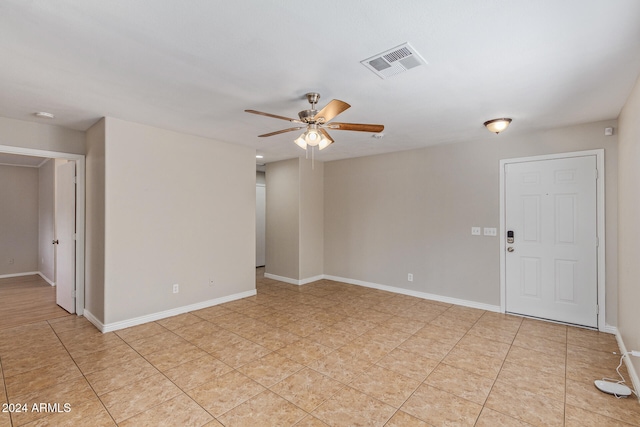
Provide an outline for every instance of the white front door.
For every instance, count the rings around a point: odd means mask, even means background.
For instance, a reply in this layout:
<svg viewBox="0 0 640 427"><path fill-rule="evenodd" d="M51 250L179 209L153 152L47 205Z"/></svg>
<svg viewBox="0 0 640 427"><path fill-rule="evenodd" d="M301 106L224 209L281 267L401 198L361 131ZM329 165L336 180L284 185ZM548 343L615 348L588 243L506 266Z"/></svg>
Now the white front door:
<svg viewBox="0 0 640 427"><path fill-rule="evenodd" d="M507 312L592 327L598 327L597 240L597 163L595 154L584 156L505 164L505 235L507 239L505 259L505 307Z"/></svg>
<svg viewBox="0 0 640 427"><path fill-rule="evenodd" d="M75 251L76 247L75 232L75 205L76 201L75 168L75 162L71 161L57 166L56 171L55 198L55 238L56 250L55 254L56 260L56 303L70 313L75 313Z"/></svg>

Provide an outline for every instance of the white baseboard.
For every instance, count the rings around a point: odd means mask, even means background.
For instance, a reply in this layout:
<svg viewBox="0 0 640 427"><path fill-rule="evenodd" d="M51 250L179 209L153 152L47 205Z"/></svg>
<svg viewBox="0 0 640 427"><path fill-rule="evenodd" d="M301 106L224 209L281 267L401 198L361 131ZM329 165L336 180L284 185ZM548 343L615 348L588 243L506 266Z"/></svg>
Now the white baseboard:
<svg viewBox="0 0 640 427"><path fill-rule="evenodd" d="M328 275L324 275L324 279L332 280L351 284L365 287L377 289L399 294L412 296L428 300L432 300L446 303L495 312L501 312L499 305L492 305L473 301L465 300L444 296L390 286L357 280Z"/></svg>
<svg viewBox="0 0 640 427"><path fill-rule="evenodd" d="M620 333L615 327L610 327L615 329L615 334L616 338L621 354L625 354L624 359L625 364L630 377L631 382L634 389L639 400L640 400L640 379L634 365L633 364L630 359L633 356L626 354L628 351Z"/></svg>
<svg viewBox="0 0 640 427"><path fill-rule="evenodd" d="M268 273L265 273L263 277L276 280L290 284L297 285L299 286L308 284L316 281L321 280L326 277L324 275L320 275L308 278L297 280L299 279L294 279L282 276L280 276Z"/></svg>
<svg viewBox="0 0 640 427"><path fill-rule="evenodd" d="M201 302L164 311L116 322L104 324L97 319L89 310L84 309L84 316L102 332L105 333L114 331L154 321L205 308L236 300L256 295L256 289L252 290Z"/></svg>
<svg viewBox="0 0 640 427"><path fill-rule="evenodd" d="M0 275L0 279L7 278L17 277L33 275L37 275L41 274L37 271L33 271L31 272L27 272L10 274Z"/></svg>
<svg viewBox="0 0 640 427"><path fill-rule="evenodd" d="M55 282L54 282L51 280L45 275L41 272L38 272L38 275L44 280L52 286L55 286Z"/></svg>

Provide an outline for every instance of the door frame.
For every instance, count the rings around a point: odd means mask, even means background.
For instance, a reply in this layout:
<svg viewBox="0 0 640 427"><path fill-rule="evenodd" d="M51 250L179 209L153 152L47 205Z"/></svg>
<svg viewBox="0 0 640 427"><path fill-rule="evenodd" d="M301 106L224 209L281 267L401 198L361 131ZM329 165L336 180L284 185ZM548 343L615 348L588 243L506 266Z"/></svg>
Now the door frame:
<svg viewBox="0 0 640 427"><path fill-rule="evenodd" d="M598 244L597 251L597 282L598 316L597 322L599 331L606 331L606 318L605 314L606 308L606 283L605 256L606 252L605 227L605 174L604 149L591 150L542 155L500 160L500 288L501 312L506 313L506 214L505 195L506 183L505 169L508 164L589 156L596 156L596 162L598 173L598 178L596 184L596 208Z"/></svg>
<svg viewBox="0 0 640 427"><path fill-rule="evenodd" d="M14 154L51 158L55 158L64 159L76 162L76 205L75 209L76 215L76 247L75 286L76 296L75 300L76 314L80 316L84 313L85 285L85 155L20 147L0 145L0 152Z"/></svg>

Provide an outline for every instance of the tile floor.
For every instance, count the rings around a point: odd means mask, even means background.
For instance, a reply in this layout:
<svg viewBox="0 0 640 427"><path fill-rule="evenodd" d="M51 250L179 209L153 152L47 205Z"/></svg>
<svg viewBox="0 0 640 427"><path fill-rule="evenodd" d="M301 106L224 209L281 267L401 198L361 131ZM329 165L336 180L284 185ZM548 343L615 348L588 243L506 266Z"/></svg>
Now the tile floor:
<svg viewBox="0 0 640 427"><path fill-rule="evenodd" d="M28 412L0 413L0 426L301 426L388 426L640 426L640 405L637 399L615 399L596 390L592 380L614 375L619 360L613 335L436 302L330 281L321 281L299 287L259 277L256 296L103 335L83 318L71 316L0 330L0 404L28 404ZM57 412L34 411L33 403L60 404L49 408Z"/></svg>

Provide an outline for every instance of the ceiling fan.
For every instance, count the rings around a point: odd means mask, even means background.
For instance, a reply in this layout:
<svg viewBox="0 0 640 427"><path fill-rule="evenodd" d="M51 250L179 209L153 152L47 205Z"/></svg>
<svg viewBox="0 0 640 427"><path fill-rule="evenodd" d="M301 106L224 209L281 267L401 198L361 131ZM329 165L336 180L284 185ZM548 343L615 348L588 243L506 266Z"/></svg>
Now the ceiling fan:
<svg viewBox="0 0 640 427"><path fill-rule="evenodd" d="M333 143L334 141L328 133L326 129L356 131L378 133L384 130L384 125L329 122L334 118L341 113L351 107L348 103L335 99L331 101L323 108L319 111L316 110L316 105L320 97L319 93L312 92L306 94L308 101L311 105L311 109L303 110L298 113L299 119L292 119L287 117L253 110L245 110L245 112L261 115L288 121L292 123L301 124L299 126L259 135L259 137L267 137L293 131L306 129L294 142L299 146L305 150L308 146L313 147L317 146L321 150Z"/></svg>

